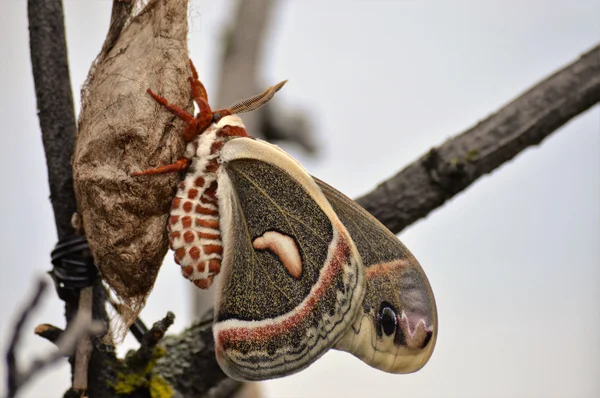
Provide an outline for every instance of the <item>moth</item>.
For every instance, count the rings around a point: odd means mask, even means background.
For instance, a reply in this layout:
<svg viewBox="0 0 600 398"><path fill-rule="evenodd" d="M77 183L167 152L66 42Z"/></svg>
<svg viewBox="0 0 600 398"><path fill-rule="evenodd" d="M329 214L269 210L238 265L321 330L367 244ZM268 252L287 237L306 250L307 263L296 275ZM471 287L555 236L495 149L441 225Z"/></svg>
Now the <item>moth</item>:
<svg viewBox="0 0 600 398"><path fill-rule="evenodd" d="M349 352L373 367L392 373L409 373L420 369L428 360L434 348L437 334L437 315L434 297L425 273L415 258L396 236L356 203L337 190L309 174L298 162L278 147L250 136L237 114L254 110L267 103L286 82L282 82L257 95L214 112L209 105L206 91L191 64L192 75L189 79L193 98L200 111L195 117L148 89L150 96L169 112L185 122L182 138L187 145L184 156L174 163L132 174L139 176L175 172L186 172L174 199L168 224L170 246L185 277L202 289L216 281L217 292L213 330L217 361L226 374L238 380L261 380L289 375L307 367L331 348Z"/></svg>

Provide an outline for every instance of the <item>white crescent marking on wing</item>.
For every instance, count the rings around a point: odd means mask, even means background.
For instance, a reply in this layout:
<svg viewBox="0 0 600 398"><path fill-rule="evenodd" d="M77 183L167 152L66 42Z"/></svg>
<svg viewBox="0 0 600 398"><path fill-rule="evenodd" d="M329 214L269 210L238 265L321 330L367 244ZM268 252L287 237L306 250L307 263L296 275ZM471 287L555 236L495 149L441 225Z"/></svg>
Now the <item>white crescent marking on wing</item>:
<svg viewBox="0 0 600 398"><path fill-rule="evenodd" d="M271 251L278 256L282 263L293 277L297 279L301 276L302 270L302 264L300 254L293 238L287 235L274 231L267 231L261 236L257 238L253 241L253 247L258 250L267 249Z"/></svg>

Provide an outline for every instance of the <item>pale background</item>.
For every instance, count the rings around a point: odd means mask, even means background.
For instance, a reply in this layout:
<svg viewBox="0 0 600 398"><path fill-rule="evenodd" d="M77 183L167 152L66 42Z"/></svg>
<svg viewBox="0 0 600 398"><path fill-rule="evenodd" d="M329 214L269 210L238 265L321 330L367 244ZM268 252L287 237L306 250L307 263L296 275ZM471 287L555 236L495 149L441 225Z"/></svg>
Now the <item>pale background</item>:
<svg viewBox="0 0 600 398"><path fill-rule="evenodd" d="M600 397L600 108L596 106L535 148L530 149L401 234L401 238L425 267L437 298L440 323L438 344L430 363L416 374L399 376L376 371L348 354L333 351L299 374L263 384L267 397L369 397ZM353 197L366 192L429 149L480 120L542 78L572 60L600 40L600 2L596 0L458 1L296 1L281 2L275 14L262 66L264 83L291 80L275 100L283 109L301 106L311 114L322 152L318 159L310 159L294 148L286 147L310 172ZM49 253L56 241L29 59L26 1L0 0L0 121L0 169L2 173L0 260L0 350L3 356L15 312L30 292L33 280L49 269ZM80 87L107 31L111 1L65 1L66 22L72 80L78 104ZM231 2L193 0L191 6L190 52L209 91L213 90L223 23L230 18ZM149 325L171 310L178 315L171 332L181 331L191 320L188 285L169 254L142 317ZM62 304L51 291L29 326L20 353L24 363L54 347L31 333L37 323L64 325ZM36 380L23 392L22 397L60 396L70 383L66 362ZM4 362L0 366L4 386ZM126 347L136 346L130 338Z"/></svg>

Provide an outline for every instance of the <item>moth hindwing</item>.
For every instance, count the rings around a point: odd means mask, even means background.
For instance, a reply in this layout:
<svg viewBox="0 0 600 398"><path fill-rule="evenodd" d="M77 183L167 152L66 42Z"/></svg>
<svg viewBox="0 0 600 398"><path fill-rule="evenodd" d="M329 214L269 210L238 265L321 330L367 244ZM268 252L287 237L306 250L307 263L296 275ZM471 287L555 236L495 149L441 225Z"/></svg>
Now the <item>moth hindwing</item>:
<svg viewBox="0 0 600 398"><path fill-rule="evenodd" d="M221 168L218 173L219 199L224 248L222 273L217 283L214 332L217 358L223 370L231 377L243 380L259 380L287 375L307 367L337 342L350 326L361 307L365 292L364 271L360 256L348 232L311 176L293 159L273 145L248 138L237 138L226 143L220 153Z"/></svg>
<svg viewBox="0 0 600 398"><path fill-rule="evenodd" d="M426 275L417 260L403 244L384 226L355 202L322 181L315 179L340 219L346 227L358 249L365 269L366 285L366 295L356 319L343 337L336 343L335 348L349 352L376 368L393 373L405 373L414 372L424 366L433 352L437 335L437 312L434 296Z"/></svg>

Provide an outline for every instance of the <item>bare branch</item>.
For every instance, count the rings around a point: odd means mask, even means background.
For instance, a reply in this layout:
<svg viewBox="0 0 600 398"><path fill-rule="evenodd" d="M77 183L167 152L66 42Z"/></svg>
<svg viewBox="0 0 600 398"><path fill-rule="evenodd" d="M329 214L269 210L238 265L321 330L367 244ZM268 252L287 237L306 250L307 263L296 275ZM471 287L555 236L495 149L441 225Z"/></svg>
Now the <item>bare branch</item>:
<svg viewBox="0 0 600 398"><path fill-rule="evenodd" d="M600 101L600 46L596 46L574 62L539 83L486 119L459 135L434 148L391 178L381 184L373 191L356 201L389 228L392 232L397 233L419 219L424 217L485 174L489 173L511 159L529 146L536 145L574 117L585 111Z"/></svg>
<svg viewBox="0 0 600 398"><path fill-rule="evenodd" d="M22 331L24 325L31 313L37 306L47 286L45 280L40 280L33 297L23 311L15 325L7 354L8 382L8 397L14 397L19 389L21 387L44 369L54 364L63 358L72 354L78 341L85 336L92 334L101 334L104 330L104 326L102 322L92 321L89 313L82 312L77 314L67 331L63 332L57 342L57 350L43 358L34 360L30 368L25 371L20 371L17 364L15 352L17 348Z"/></svg>
<svg viewBox="0 0 600 398"><path fill-rule="evenodd" d="M39 336L44 338L49 341L55 344L60 338L64 330L53 325L49 324L40 324L35 328L34 333Z"/></svg>
<svg viewBox="0 0 600 398"><path fill-rule="evenodd" d="M78 342L76 351L73 384L73 389L83 392L87 390L88 370L88 366L91 354L93 349L90 337L91 336L85 335ZM93 288L90 286L82 289L79 296L79 302L78 313L80 317L87 317L86 321L91 323L92 319L92 312Z"/></svg>
<svg viewBox="0 0 600 398"><path fill-rule="evenodd" d="M30 301L22 311L19 318L15 324L9 346L6 356L8 376L8 397L14 397L18 389L22 384L21 377L17 368L16 357L15 352L22 334L22 330L24 325L31 313L38 305L40 299L47 287L47 283L43 280L40 280L34 293Z"/></svg>
<svg viewBox="0 0 600 398"><path fill-rule="evenodd" d="M252 1L238 1L236 15L225 35L223 48L224 48L217 99L223 106L227 106L235 101L261 91L276 82L269 82L263 83L260 74L263 44L277 2L270 0L256 0ZM298 144L309 153L314 153L316 148L308 117L301 110L291 114L273 110L275 105L269 104L259 111L250 113L244 116L244 122L247 129L254 135L268 140L293 142ZM281 76L278 80L284 80L286 76Z"/></svg>
<svg viewBox="0 0 600 398"><path fill-rule="evenodd" d="M182 333L176 336L167 336L163 339L162 343L165 348L165 356L158 360L154 371L165 379L180 396L191 397L201 397L209 391L224 382L230 387L237 382L230 382L217 363L214 348L214 342L212 330L213 313L211 309L201 320L194 323ZM216 389L210 394L216 394ZM212 395L216 398L219 395ZM197 371L202 368L202 372Z"/></svg>
<svg viewBox="0 0 600 398"><path fill-rule="evenodd" d="M73 181L70 161L73 153L76 128L73 102L68 65L62 5L61 0L28 0L28 11L31 59L36 93L38 113L46 157L51 200L59 239L65 238L74 232L70 222L72 214L77 210L73 189Z"/></svg>
<svg viewBox="0 0 600 398"><path fill-rule="evenodd" d="M175 316L170 310L163 319L155 323L150 330L145 333L142 339L140 347L136 353L136 361L144 367L150 360L154 349L164 336L168 328L174 323Z"/></svg>
<svg viewBox="0 0 600 398"><path fill-rule="evenodd" d="M136 0L113 0L110 25L109 26L109 30L105 39L101 52L101 54L108 54L117 41L123 28L130 17Z"/></svg>

